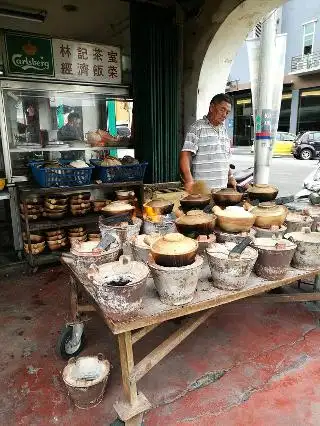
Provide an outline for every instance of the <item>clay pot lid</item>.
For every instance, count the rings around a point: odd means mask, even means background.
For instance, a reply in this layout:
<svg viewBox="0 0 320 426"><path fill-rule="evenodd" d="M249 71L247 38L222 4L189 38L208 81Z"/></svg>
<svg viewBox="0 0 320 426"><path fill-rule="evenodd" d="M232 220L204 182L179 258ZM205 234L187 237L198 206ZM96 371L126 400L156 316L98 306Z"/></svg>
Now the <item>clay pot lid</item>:
<svg viewBox="0 0 320 426"><path fill-rule="evenodd" d="M310 222L310 224L313 220L309 215L295 212L290 212L287 214L286 221L287 222L292 222L299 223Z"/></svg>
<svg viewBox="0 0 320 426"><path fill-rule="evenodd" d="M112 212L117 211L115 212L122 211L126 211L134 209L134 207L130 204L118 201L115 201L102 208L103 211Z"/></svg>
<svg viewBox="0 0 320 426"><path fill-rule="evenodd" d="M273 202L263 202L258 204L258 206L252 208L250 211L252 213L256 216L276 216L283 215L285 211L287 211L286 207L277 204Z"/></svg>
<svg viewBox="0 0 320 426"><path fill-rule="evenodd" d="M176 221L177 224L194 225L206 224L211 222L213 221L215 217L213 215L207 214L201 210L190 210L190 211L186 213L186 214L179 217Z"/></svg>
<svg viewBox="0 0 320 426"><path fill-rule="evenodd" d="M146 206L156 208L162 208L167 207L173 205L173 203L169 201L162 199L156 199L152 200L147 203L146 202Z"/></svg>
<svg viewBox="0 0 320 426"><path fill-rule="evenodd" d="M224 243L214 243L210 245L207 249L207 251L208 255L223 259L228 259L230 251L234 248L237 244L233 242L228 242ZM257 254L256 250L250 247L246 247L238 259L232 259L232 261L237 261L245 259L249 259L256 258Z"/></svg>
<svg viewBox="0 0 320 426"><path fill-rule="evenodd" d="M227 209L222 209L218 206L214 206L213 209L213 213L217 215L218 216L220 216L228 218L244 218L253 219L254 215L250 212L249 212L242 207L238 206L229 206L225 208Z"/></svg>
<svg viewBox="0 0 320 426"><path fill-rule="evenodd" d="M266 238L260 237L262 238L255 238L254 242L254 246L261 249L272 250L285 250L292 249L296 247L296 244L286 239L282 238Z"/></svg>
<svg viewBox="0 0 320 426"><path fill-rule="evenodd" d="M158 239L151 245L151 251L157 254L168 255L181 255L189 253L198 249L198 243L194 240L183 235L179 233L170 233L163 236Z"/></svg>
<svg viewBox="0 0 320 426"><path fill-rule="evenodd" d="M208 196L200 194L189 194L189 195L181 199L181 201L188 201L193 202L191 201L198 202L196 201L201 202L210 201L210 196Z"/></svg>
<svg viewBox="0 0 320 426"><path fill-rule="evenodd" d="M224 188L219 190L218 190L213 193L215 194L242 194L236 190L232 188Z"/></svg>
<svg viewBox="0 0 320 426"><path fill-rule="evenodd" d="M305 242L309 243L320 244L320 232L311 232L311 228L305 227L299 232L293 232L285 235L285 238L289 239L289 238L295 242Z"/></svg>
<svg viewBox="0 0 320 426"><path fill-rule="evenodd" d="M247 192L255 193L266 194L273 193L278 191L278 188L272 185L268 184L253 184L252 186L251 184L247 190Z"/></svg>
<svg viewBox="0 0 320 426"><path fill-rule="evenodd" d="M134 238L132 242L137 247L146 249L150 249L150 247L155 241L161 237L161 235L156 233L153 233L149 235L143 234L139 235Z"/></svg>

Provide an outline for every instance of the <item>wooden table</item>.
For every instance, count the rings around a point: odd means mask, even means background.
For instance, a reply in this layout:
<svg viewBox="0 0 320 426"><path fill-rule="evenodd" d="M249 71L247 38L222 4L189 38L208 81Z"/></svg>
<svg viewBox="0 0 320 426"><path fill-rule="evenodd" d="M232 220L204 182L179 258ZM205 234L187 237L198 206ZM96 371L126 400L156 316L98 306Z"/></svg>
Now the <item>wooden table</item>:
<svg viewBox="0 0 320 426"><path fill-rule="evenodd" d="M204 266L193 301L183 306L169 306L162 303L157 295L152 278L148 279L147 286L142 308L136 317L123 321L113 321L103 307L98 305L94 299L91 282L86 276L80 275L69 260L63 261L70 271L71 305L71 311L74 323L81 320L81 314L86 312L99 311L112 333L118 337L124 396L124 399L116 403L114 407L120 419L124 421L126 426L140 425L143 412L150 409L151 405L143 393L137 391L137 382L210 316L219 306L251 297L247 303L262 302L289 302L320 301L320 268L310 271L306 271L290 268L285 278L275 281L267 281L252 274L246 287L239 291L224 291L213 287L208 266ZM183 325L138 363L134 365L133 350L133 345L155 328L166 321L193 314ZM270 290L312 277L316 277L313 292L305 292L297 291L292 294L262 294ZM84 292L93 304L79 304L79 295Z"/></svg>

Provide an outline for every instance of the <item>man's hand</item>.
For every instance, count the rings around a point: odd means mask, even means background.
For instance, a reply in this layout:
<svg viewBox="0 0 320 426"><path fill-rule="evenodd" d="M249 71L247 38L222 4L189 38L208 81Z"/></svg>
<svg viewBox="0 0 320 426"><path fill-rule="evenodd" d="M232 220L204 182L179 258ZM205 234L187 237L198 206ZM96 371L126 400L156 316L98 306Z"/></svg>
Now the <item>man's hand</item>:
<svg viewBox="0 0 320 426"><path fill-rule="evenodd" d="M187 192L191 192L192 190L192 189L194 182L193 180L188 180L190 181L185 181L184 183L184 187Z"/></svg>
<svg viewBox="0 0 320 426"><path fill-rule="evenodd" d="M237 188L237 183L236 179L232 176L229 176L228 183L228 185L232 187L235 191Z"/></svg>

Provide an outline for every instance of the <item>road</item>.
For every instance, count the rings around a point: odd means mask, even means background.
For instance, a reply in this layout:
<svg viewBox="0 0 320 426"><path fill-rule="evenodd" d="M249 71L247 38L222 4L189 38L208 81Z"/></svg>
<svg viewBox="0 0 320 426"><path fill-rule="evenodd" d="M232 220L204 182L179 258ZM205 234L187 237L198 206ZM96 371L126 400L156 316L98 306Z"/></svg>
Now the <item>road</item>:
<svg viewBox="0 0 320 426"><path fill-rule="evenodd" d="M282 196L293 195L302 188L303 182L307 175L313 171L317 164L317 160L305 161L299 160L292 158L273 158L270 173L270 183L276 185L279 189L279 195ZM254 158L252 154L233 154L231 161L236 167L236 170L241 170L253 166Z"/></svg>

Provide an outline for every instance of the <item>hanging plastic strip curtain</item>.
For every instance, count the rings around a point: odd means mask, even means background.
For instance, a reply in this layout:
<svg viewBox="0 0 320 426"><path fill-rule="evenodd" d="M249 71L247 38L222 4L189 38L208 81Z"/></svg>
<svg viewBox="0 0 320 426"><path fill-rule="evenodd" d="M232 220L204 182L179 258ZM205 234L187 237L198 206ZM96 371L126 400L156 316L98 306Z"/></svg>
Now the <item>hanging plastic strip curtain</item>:
<svg viewBox="0 0 320 426"><path fill-rule="evenodd" d="M130 6L131 14L131 52L134 105L133 109L134 121L134 131L137 157L141 160L148 161L149 165L147 171L146 182L160 182L175 181L179 179L178 166L178 157L181 144L179 135L180 125L180 87L179 42L180 32L175 20L175 10L167 9L146 4L141 4L132 2Z"/></svg>

